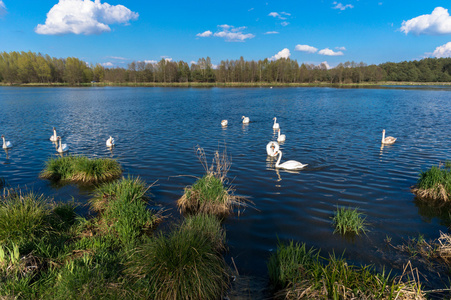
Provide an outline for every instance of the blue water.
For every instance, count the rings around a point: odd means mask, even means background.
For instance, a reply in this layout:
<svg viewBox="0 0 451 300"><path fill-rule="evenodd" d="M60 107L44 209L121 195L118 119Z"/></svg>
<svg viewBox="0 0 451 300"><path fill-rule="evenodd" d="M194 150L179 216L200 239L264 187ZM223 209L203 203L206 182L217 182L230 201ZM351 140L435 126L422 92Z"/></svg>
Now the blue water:
<svg viewBox="0 0 451 300"><path fill-rule="evenodd" d="M38 176L48 158L57 155L54 145L49 141L53 126L70 149L70 154L81 154L93 157L113 157L121 163L127 175L138 175L149 184L155 183L151 190L155 203L168 212L170 222L180 218L175 204L186 186L194 183L196 176L202 176L204 170L196 155L196 147L203 147L210 163L215 150L226 151L233 161L228 176L236 194L248 197L255 205L225 220L229 250L227 257L234 260L240 273L258 277L266 277L266 262L278 239L285 241L291 239L320 248L326 252L344 253L352 262L400 269L399 264L393 262L383 240L389 235L394 245L402 243L405 239L422 234L427 239L436 239L441 231L447 231L444 221L417 204L409 188L416 183L419 172L450 158L451 140L451 90L445 88L347 89L323 88L132 88L125 87L55 88L30 88L0 87L0 130L15 146L8 151L0 150L0 175L13 187L26 187L53 197L57 201L77 200L83 204L90 196L90 190L71 186L55 187ZM357 207L366 215L370 230L367 234L350 240L332 232L331 218L337 206ZM308 164L307 168L298 172L276 171L273 160L267 157L265 147L268 142L277 138L271 126L275 116L287 141L281 147L284 153L282 161L294 159ZM398 139L395 145L380 147L382 128ZM115 138L117 146L111 152L104 144L110 135ZM250 117L251 123L247 125L240 123L243 115ZM230 123L225 129L220 126L221 119L227 119Z"/></svg>

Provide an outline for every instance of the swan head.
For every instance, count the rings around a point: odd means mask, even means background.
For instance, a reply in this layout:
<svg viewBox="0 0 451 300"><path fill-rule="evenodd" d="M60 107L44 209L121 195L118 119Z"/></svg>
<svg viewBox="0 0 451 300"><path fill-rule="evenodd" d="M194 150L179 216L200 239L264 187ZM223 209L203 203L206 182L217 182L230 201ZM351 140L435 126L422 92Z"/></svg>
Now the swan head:
<svg viewBox="0 0 451 300"><path fill-rule="evenodd" d="M55 129L57 128L53 127L53 131L57 130Z"/></svg>
<svg viewBox="0 0 451 300"><path fill-rule="evenodd" d="M0 137L4 138L4 135L3 135Z"/></svg>
<svg viewBox="0 0 451 300"><path fill-rule="evenodd" d="M242 116L242 119L246 118L244 117L246 116Z"/></svg>

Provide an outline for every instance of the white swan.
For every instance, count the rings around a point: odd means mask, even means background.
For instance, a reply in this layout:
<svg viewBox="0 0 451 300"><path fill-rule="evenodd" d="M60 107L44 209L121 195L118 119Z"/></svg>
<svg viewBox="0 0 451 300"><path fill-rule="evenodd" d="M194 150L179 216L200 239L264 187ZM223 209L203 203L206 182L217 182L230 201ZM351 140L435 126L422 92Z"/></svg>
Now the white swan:
<svg viewBox="0 0 451 300"><path fill-rule="evenodd" d="M66 152L69 150L69 146L68 148L67 144L61 144L61 139L62 141L61 137L58 137L59 143L59 147L57 148L57 152L61 153Z"/></svg>
<svg viewBox="0 0 451 300"><path fill-rule="evenodd" d="M382 138L381 143L384 144L391 144L395 143L395 142L397 138L395 138L391 136L385 137L385 129L383 129L382 136Z"/></svg>
<svg viewBox="0 0 451 300"><path fill-rule="evenodd" d="M53 134L50 138L50 141L55 142L59 141L58 140L58 139L55 127L53 127Z"/></svg>
<svg viewBox="0 0 451 300"><path fill-rule="evenodd" d="M276 123L277 119L275 116L273 119L274 120L273 129L279 129L280 127L278 123Z"/></svg>
<svg viewBox="0 0 451 300"><path fill-rule="evenodd" d="M110 135L109 139L106 140L106 146L110 148L114 146L115 144L115 142L114 137L113 139Z"/></svg>
<svg viewBox="0 0 451 300"><path fill-rule="evenodd" d="M243 122L243 124L248 124L250 121L249 117L242 116Z"/></svg>
<svg viewBox="0 0 451 300"><path fill-rule="evenodd" d="M12 148L12 143L9 141L5 141L5 139L4 135L2 135L3 143L2 147L3 149L7 149Z"/></svg>
<svg viewBox="0 0 451 300"><path fill-rule="evenodd" d="M284 134L281 135L280 133L280 129L278 129L278 136L277 141L280 142L284 142L286 139L286 135Z"/></svg>
<svg viewBox="0 0 451 300"><path fill-rule="evenodd" d="M228 125L228 121L226 120L222 120L221 123L222 126L224 127Z"/></svg>
<svg viewBox="0 0 451 300"><path fill-rule="evenodd" d="M282 156L282 151L279 150L276 154L279 154L279 157L276 163L275 167L278 168L289 170L298 170L303 168L307 166L309 164L303 164L297 161L291 160L285 162L281 164L280 163Z"/></svg>
<svg viewBox="0 0 451 300"><path fill-rule="evenodd" d="M277 142L273 141L272 141L268 143L266 147L267 155L272 156L270 157L275 157L277 155L277 151L279 151L279 144Z"/></svg>

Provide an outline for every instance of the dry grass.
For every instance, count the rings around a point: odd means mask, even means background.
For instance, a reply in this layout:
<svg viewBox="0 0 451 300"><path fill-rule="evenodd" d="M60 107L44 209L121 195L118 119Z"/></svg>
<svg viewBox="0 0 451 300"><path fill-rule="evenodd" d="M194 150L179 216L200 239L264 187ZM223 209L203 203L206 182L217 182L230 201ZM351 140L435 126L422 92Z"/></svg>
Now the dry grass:
<svg viewBox="0 0 451 300"><path fill-rule="evenodd" d="M202 148L197 148L197 155L206 172L204 176L196 181L193 185L185 188L184 194L177 202L180 212L185 213L193 213L212 214L221 216L230 214L234 207L238 207L242 206L247 202L251 202L242 197L234 196L234 190L229 184L226 176L231 166L231 161L225 149L221 154L216 150L211 166L208 165L206 155Z"/></svg>
<svg viewBox="0 0 451 300"><path fill-rule="evenodd" d="M448 161L443 164L442 162L437 166L433 166L429 169L425 171L420 173L417 185L410 190L414 193L419 199L424 200L430 200L441 203L445 203L450 202L451 198L451 162Z"/></svg>

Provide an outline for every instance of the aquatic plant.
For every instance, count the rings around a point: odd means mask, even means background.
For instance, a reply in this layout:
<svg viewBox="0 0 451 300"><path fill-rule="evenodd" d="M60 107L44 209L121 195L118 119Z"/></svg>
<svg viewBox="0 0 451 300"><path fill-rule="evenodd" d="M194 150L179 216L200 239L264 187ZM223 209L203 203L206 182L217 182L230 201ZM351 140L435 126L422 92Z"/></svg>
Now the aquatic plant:
<svg viewBox="0 0 451 300"><path fill-rule="evenodd" d="M363 214L359 212L357 208L353 209L351 208L347 208L341 207L343 208L337 208L335 215L332 219L335 228L334 233L338 232L344 235L348 233L359 235L362 231L364 234L367 230L366 226L369 225L365 221L366 218L362 217Z"/></svg>
<svg viewBox="0 0 451 300"><path fill-rule="evenodd" d="M103 225L107 231L113 230L118 236L121 241L126 244L133 245L137 243L137 239L144 233L153 229L160 220L160 216L153 211L148 209L147 204L149 199L147 192L150 187L147 187L143 181L139 178L127 177L115 182L104 184L96 188L93 198L89 200L92 209L99 213L99 224Z"/></svg>
<svg viewBox="0 0 451 300"><path fill-rule="evenodd" d="M199 222L193 220L185 223L165 236L162 232L148 243L141 246L135 254L126 272L132 277L145 280L148 288L152 294L148 298L157 299L218 299L226 289L228 285L228 269L222 257L217 251L216 242L212 240L212 235L195 228ZM218 236L217 232L214 236Z"/></svg>
<svg viewBox="0 0 451 300"><path fill-rule="evenodd" d="M433 166L428 170L421 172L418 179L417 186L412 189L412 191L419 199L426 200L433 200L442 202L446 202L450 201L451 197L451 161L448 161L444 164L440 164L437 166Z"/></svg>
<svg viewBox="0 0 451 300"><path fill-rule="evenodd" d="M199 213L221 215L228 215L234 207L243 205L247 200L241 197L238 197L233 194L234 190L231 186L226 187L226 176L231 164L230 160L225 151L221 154L216 150L211 166L209 167L207 162L205 153L202 148L197 148L198 157L207 173L199 179L191 186L186 187L183 196L177 202L180 211L184 213Z"/></svg>
<svg viewBox="0 0 451 300"><path fill-rule="evenodd" d="M39 177L56 181L65 181L83 183L96 183L108 181L118 178L122 173L121 167L117 161L109 158L102 158L92 159L82 156L63 156L56 158L51 158L45 163L45 168L41 173Z"/></svg>
<svg viewBox="0 0 451 300"><path fill-rule="evenodd" d="M268 269L271 282L276 289L276 298L281 299L404 299L425 299L420 282L409 274L414 274L414 269L409 273L405 267L404 277L394 278L384 272L378 274L372 266L356 267L347 263L343 257L338 258L333 254L326 259L319 256L319 251L313 248L307 249L305 244L294 243L292 240L289 244L279 244L276 252L272 254L268 262Z"/></svg>
<svg viewBox="0 0 451 300"><path fill-rule="evenodd" d="M185 230L189 230L195 232L200 233L206 237L210 240L214 249L218 252L225 250L225 231L222 229L221 222L217 217L213 215L203 214L198 214L196 215L192 215L185 218L181 226Z"/></svg>

